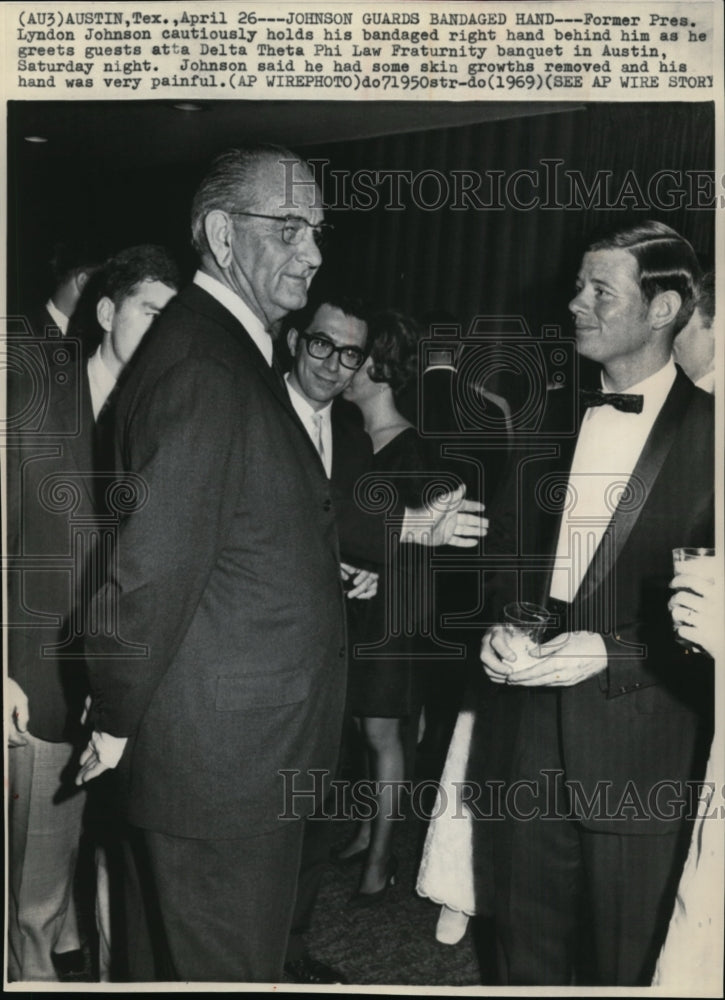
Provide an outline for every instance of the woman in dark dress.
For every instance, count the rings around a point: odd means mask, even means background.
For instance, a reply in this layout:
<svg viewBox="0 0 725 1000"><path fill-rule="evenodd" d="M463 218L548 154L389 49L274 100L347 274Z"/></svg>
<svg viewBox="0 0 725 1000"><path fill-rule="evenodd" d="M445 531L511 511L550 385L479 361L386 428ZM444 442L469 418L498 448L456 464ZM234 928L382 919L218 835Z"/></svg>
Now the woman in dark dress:
<svg viewBox="0 0 725 1000"><path fill-rule="evenodd" d="M416 544L397 545L391 536L388 565L379 567L381 585L376 598L352 610L350 617L350 666L348 708L356 720L366 748L369 778L378 783L376 795L377 813L371 821L362 821L354 839L338 855L342 861L359 856L366 860L355 904L365 906L382 898L388 886L394 883L396 864L392 849L397 804L394 783L405 780L404 724L416 725L419 708L413 654L417 627L421 550ZM425 450L414 427L396 408L396 397L415 376L417 363L417 336L413 323L398 313L386 312L370 320L370 355L343 395L359 407L375 453L375 470L397 498L409 507L419 507L427 479Z"/></svg>

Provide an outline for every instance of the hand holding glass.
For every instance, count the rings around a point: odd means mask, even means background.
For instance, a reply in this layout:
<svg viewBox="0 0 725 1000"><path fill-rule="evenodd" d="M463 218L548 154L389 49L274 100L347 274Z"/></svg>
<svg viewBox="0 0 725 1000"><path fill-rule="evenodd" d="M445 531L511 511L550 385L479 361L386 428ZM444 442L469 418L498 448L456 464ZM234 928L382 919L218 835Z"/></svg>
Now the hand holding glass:
<svg viewBox="0 0 725 1000"><path fill-rule="evenodd" d="M554 622L554 617L546 608L531 602L513 602L506 605L503 610L503 630L505 634L507 643L516 656L531 656L533 651L541 644L548 629Z"/></svg>
<svg viewBox="0 0 725 1000"><path fill-rule="evenodd" d="M707 585L714 584L716 575L715 550L711 548L678 547L672 550L674 571L676 576L686 576L700 580ZM677 590L670 601L670 609L673 615L673 626L676 630L681 627L688 628L689 621L696 612L690 606L693 602L687 600L686 595L694 595L698 598L702 597L701 590L696 589L697 585L694 581L692 587L683 587ZM700 647L677 633L676 640L679 644L696 652L702 652Z"/></svg>

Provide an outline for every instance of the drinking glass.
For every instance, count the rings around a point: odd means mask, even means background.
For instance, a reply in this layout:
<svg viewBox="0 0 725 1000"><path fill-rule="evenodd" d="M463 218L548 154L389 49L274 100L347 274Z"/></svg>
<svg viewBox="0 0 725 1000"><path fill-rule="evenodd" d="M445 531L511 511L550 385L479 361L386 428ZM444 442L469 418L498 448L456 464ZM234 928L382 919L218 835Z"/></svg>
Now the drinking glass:
<svg viewBox="0 0 725 1000"><path fill-rule="evenodd" d="M716 572L715 559L715 548L677 547L672 550L674 573L684 573L714 582ZM675 637L677 644L700 653L700 647L676 633ZM694 592L691 588L682 588L687 591Z"/></svg>
<svg viewBox="0 0 725 1000"><path fill-rule="evenodd" d="M503 612L504 621L503 628L506 635L508 644L516 655L522 654L531 655L531 651L541 643L547 630L554 624L555 616L544 607L531 602L513 602L505 605Z"/></svg>

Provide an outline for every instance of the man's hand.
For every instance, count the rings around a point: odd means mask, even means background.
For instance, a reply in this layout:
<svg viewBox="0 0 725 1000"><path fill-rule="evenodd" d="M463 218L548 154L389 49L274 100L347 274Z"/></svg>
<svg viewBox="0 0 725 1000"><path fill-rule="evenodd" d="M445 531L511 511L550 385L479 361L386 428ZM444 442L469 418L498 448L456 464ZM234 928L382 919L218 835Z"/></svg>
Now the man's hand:
<svg viewBox="0 0 725 1000"><path fill-rule="evenodd" d="M351 589L346 592L347 599L370 599L376 595L378 588L378 573L371 571L359 569L349 564L341 563L341 576L344 581L352 580Z"/></svg>
<svg viewBox="0 0 725 1000"><path fill-rule="evenodd" d="M8 734L8 747L15 747L27 745L27 740L22 736L27 730L29 720L29 710L27 697L18 683L11 678L7 678L5 684L5 694L4 698L7 734Z"/></svg>
<svg viewBox="0 0 725 1000"><path fill-rule="evenodd" d="M676 575L669 585L675 591L669 600L668 605L676 632L680 637L689 641L712 656L721 643L723 603L722 584L718 581L683 572Z"/></svg>
<svg viewBox="0 0 725 1000"><path fill-rule="evenodd" d="M117 737L98 731L94 731L86 748L80 756L80 768L74 783L79 786L99 776L104 772L117 766L121 758L127 743L127 738Z"/></svg>
<svg viewBox="0 0 725 1000"><path fill-rule="evenodd" d="M604 670L607 665L607 652L602 636L596 633L580 632L561 634L540 647L534 646L530 652L515 653L508 642L503 626L495 626L485 634L482 642L481 657L486 675L495 683L536 687L556 687L573 686Z"/></svg>
<svg viewBox="0 0 725 1000"><path fill-rule="evenodd" d="M478 501L464 500L465 486L461 485L458 489L446 493L437 498L434 504L414 510L406 508L401 535L401 542L415 542L429 546L450 545L460 547L471 547L487 534L489 520L481 516L486 506Z"/></svg>
<svg viewBox="0 0 725 1000"><path fill-rule="evenodd" d="M507 642L507 634L503 626L497 625L489 629L483 636L480 657L486 674L492 682L501 684L507 683L508 679L515 667L516 655Z"/></svg>

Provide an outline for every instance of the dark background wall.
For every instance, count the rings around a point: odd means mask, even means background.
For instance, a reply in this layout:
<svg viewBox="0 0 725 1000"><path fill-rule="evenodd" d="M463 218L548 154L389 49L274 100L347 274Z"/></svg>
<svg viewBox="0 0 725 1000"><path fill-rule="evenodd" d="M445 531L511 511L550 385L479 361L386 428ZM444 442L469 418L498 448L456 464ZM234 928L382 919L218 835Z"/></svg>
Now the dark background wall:
<svg viewBox="0 0 725 1000"><path fill-rule="evenodd" d="M404 184L402 209L387 208L384 187L377 206L369 210L336 208L327 215L337 228L318 282L357 283L379 301L419 315L444 308L466 324L475 314L522 315L534 332L543 324L568 325L567 309L582 247L593 234L641 218L660 218L686 235L706 262L713 256L714 211L685 204L638 204L638 193L612 204L631 170L647 201L647 186L658 171L712 171L714 164L714 120L712 104L599 104L553 107L548 114L533 106L511 105L512 117L440 127L456 117L456 108L436 105L428 123L419 107L415 124L391 124L391 108L381 104L331 107L336 117L320 127L326 106L269 102L245 104L242 125L211 129L212 116L170 120L168 137L160 136L156 123L169 107L147 102L10 102L8 127L8 298L11 309L48 292L45 263L52 243L68 234L90 233L110 250L145 241L166 243L190 274L194 264L188 241L188 210L192 192L209 158L223 147L247 140L274 138L309 156L330 159L328 170L438 171L449 180L451 171L501 172L504 184L516 170L538 171L538 198L546 202L544 160L560 160L560 177L577 170L590 188L601 171L608 171L609 205L557 207L518 208L504 196L504 208L454 208L452 194L436 209L414 205ZM52 142L28 144L26 134L55 126ZM431 180L420 188L429 205L436 201L436 183ZM536 193L524 179L517 188L522 199ZM232 116L232 101L216 112ZM567 200L566 178L557 197Z"/></svg>

